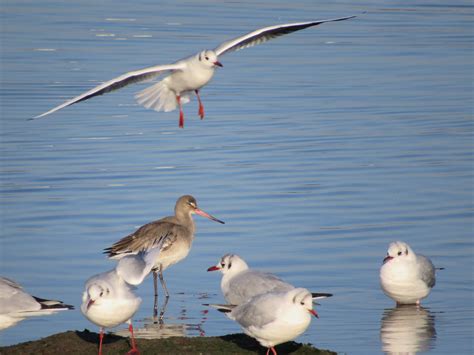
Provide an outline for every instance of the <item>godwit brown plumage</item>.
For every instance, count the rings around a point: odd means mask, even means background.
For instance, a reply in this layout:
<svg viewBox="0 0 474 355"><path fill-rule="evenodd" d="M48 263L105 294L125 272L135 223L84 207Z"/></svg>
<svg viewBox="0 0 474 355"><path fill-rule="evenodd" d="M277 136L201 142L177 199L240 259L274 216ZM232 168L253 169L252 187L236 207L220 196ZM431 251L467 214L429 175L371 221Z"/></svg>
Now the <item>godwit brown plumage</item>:
<svg viewBox="0 0 474 355"><path fill-rule="evenodd" d="M119 259L127 255L136 254L142 251L147 251L157 244L163 236L167 236L166 240L161 248L161 252L155 262L153 269L153 277L155 294L154 311L154 315L157 316L157 301L158 293L157 280L158 274L165 293L166 301L168 300L169 294L163 276L163 271L170 266L184 259L188 254L191 248L194 237L195 229L195 225L191 214L197 214L217 222L224 224L224 222L214 217L198 208L196 199L190 195L183 195L177 201L175 207L175 215L163 218L144 225L133 233L123 238L110 247L105 249L104 253L114 259Z"/></svg>

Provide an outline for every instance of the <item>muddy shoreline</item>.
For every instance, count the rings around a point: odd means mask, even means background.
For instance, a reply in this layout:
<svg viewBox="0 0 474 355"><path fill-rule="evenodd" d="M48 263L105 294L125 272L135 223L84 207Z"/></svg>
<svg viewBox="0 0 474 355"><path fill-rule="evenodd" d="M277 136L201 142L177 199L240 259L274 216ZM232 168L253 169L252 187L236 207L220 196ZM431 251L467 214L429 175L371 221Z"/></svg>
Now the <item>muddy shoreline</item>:
<svg viewBox="0 0 474 355"><path fill-rule="evenodd" d="M253 339L243 334L231 334L218 337L174 337L163 339L137 339L137 345L142 355L155 354L265 354L266 350ZM67 331L34 341L30 341L6 347L0 347L0 354L45 354L96 354L98 350L98 334L85 329L84 331ZM304 344L293 342L278 345L276 349L279 355L288 354L315 354L328 355L337 353L326 350L320 350L309 344ZM125 354L130 350L129 339L108 333L104 339L103 354Z"/></svg>

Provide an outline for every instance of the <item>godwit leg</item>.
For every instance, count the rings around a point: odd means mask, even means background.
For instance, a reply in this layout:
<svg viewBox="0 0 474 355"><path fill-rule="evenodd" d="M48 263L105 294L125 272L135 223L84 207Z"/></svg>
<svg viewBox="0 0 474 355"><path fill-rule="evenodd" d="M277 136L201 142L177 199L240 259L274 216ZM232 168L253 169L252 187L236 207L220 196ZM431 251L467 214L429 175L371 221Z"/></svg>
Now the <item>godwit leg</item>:
<svg viewBox="0 0 474 355"><path fill-rule="evenodd" d="M160 318L159 318L162 323L164 315L169 299L169 292L168 292L166 284L164 280L162 269L162 267L160 267L159 277L160 279L161 284L164 290L165 296L165 302L160 313Z"/></svg>
<svg viewBox="0 0 474 355"><path fill-rule="evenodd" d="M104 335L104 331L102 327L100 327L99 338L99 347L98 354L101 355L102 355L102 344Z"/></svg>
<svg viewBox="0 0 474 355"><path fill-rule="evenodd" d="M199 90L195 90L196 95L198 100L199 105L199 109L198 113L201 119L201 121L204 117L204 108L201 101L199 93Z"/></svg>
<svg viewBox="0 0 474 355"><path fill-rule="evenodd" d="M165 298L165 301L160 311L159 322L161 324L163 324L164 315L166 311L169 300L169 298Z"/></svg>
<svg viewBox="0 0 474 355"><path fill-rule="evenodd" d="M179 126L180 128L184 128L184 115L181 102L180 95L176 95L177 102L179 106L180 115L179 118Z"/></svg>
<svg viewBox="0 0 474 355"><path fill-rule="evenodd" d="M154 291L154 300L153 317L156 318L158 314L158 287L157 282L158 274L156 269L154 269L153 272Z"/></svg>
<svg viewBox="0 0 474 355"><path fill-rule="evenodd" d="M160 281L165 293L165 297L168 298L169 298L169 295L166 284L164 280L162 269L160 266L160 268L159 275Z"/></svg>
<svg viewBox="0 0 474 355"><path fill-rule="evenodd" d="M139 355L139 352L137 346L136 348L136 344L134 336L133 327L131 321L129 321L129 331L131 335L131 337L132 349L126 354L131 355Z"/></svg>

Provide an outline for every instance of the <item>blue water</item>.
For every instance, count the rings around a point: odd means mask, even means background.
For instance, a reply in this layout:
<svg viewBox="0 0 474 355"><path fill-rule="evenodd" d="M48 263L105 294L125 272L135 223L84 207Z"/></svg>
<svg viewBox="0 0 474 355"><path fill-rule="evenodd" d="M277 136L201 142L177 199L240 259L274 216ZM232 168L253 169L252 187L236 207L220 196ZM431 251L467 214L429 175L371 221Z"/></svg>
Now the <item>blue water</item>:
<svg viewBox="0 0 474 355"><path fill-rule="evenodd" d="M164 272L172 297L164 320L170 330L191 336L237 333L241 329L219 313L207 310L201 303L222 302L218 274L205 272L226 252L239 253L253 267L275 273L291 283L317 291L335 293L318 308L320 316L298 340L343 353L380 353L384 351L428 351L434 354L473 353L474 315L473 306L473 6L471 1L425 2L366 1L357 3L326 1L219 2L169 1L98 2L20 1L4 0L1 7L1 216L0 273L21 283L30 294L62 300L79 308L85 279L114 266L100 251L141 225L172 213L176 199L183 194L194 194L201 208L227 222L222 226L196 216L198 232L189 258ZM156 113L136 105L132 95L144 86L134 86L66 108L44 120L27 120L104 81L131 70L173 61L259 27L280 23L354 15L361 15L353 20L326 24L282 37L267 44L224 56L212 83L201 91L207 117L199 121L195 99L185 107L185 130L178 128L178 112ZM378 272L389 242L402 239L446 270L439 273L435 288L420 310L397 310L379 288ZM2 346L35 339L65 330L98 329L77 311L30 319L0 333ZM148 329L152 303L152 282L148 278L138 291L144 302L135 317L136 328Z"/></svg>

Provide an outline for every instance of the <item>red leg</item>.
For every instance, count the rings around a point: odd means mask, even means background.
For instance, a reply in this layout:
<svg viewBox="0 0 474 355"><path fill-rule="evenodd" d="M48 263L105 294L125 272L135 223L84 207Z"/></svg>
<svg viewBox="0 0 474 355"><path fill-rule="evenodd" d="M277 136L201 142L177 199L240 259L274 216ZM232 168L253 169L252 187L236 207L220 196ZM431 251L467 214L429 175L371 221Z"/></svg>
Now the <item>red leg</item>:
<svg viewBox="0 0 474 355"><path fill-rule="evenodd" d="M267 348L267 350L266 355L269 355L270 351L270 348Z"/></svg>
<svg viewBox="0 0 474 355"><path fill-rule="evenodd" d="M180 97L179 95L176 95L176 97L179 107L180 114L179 119L179 128L184 128L184 114L182 108Z"/></svg>
<svg viewBox="0 0 474 355"><path fill-rule="evenodd" d="M131 335L132 349L126 354L131 355L139 355L139 352L137 347L136 346L135 340L134 336L132 323L130 321L129 327L129 331Z"/></svg>
<svg viewBox="0 0 474 355"><path fill-rule="evenodd" d="M195 90L195 94L196 93L199 104L199 109L198 113L201 119L201 121L204 117L204 108L201 101L199 94L199 90Z"/></svg>
<svg viewBox="0 0 474 355"><path fill-rule="evenodd" d="M102 355L102 345L104 334L103 328L101 326L99 336L99 349L98 354L101 355Z"/></svg>
<svg viewBox="0 0 474 355"><path fill-rule="evenodd" d="M277 353L274 347L271 348L273 355L277 355Z"/></svg>

